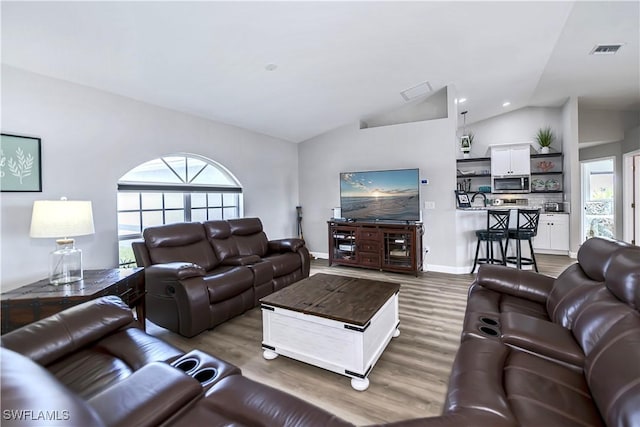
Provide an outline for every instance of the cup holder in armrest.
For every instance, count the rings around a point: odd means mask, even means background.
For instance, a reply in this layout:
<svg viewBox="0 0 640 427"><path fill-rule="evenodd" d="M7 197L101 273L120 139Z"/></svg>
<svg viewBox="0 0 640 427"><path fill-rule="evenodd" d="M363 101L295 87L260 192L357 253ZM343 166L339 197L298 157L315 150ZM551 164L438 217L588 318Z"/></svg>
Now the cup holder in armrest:
<svg viewBox="0 0 640 427"><path fill-rule="evenodd" d="M488 326L480 326L479 329L483 334L493 337L497 337L499 335L499 331L498 330Z"/></svg>
<svg viewBox="0 0 640 427"><path fill-rule="evenodd" d="M493 326L498 326L498 321L492 318L487 317L485 316L481 316L479 320L486 325Z"/></svg>
<svg viewBox="0 0 640 427"><path fill-rule="evenodd" d="M179 360L177 363L176 362L173 366L183 371L188 374L189 374L194 371L196 367L198 367L200 363L198 359L194 358L187 358Z"/></svg>
<svg viewBox="0 0 640 427"><path fill-rule="evenodd" d="M190 376L197 380L206 391L217 382L223 378L230 375L241 374L240 369L235 366L216 357L198 350L193 350L170 363L175 368L185 372L185 374Z"/></svg>
<svg viewBox="0 0 640 427"><path fill-rule="evenodd" d="M207 385L216 378L217 374L217 370L211 367L207 367L194 373L192 377L200 382L203 387Z"/></svg>

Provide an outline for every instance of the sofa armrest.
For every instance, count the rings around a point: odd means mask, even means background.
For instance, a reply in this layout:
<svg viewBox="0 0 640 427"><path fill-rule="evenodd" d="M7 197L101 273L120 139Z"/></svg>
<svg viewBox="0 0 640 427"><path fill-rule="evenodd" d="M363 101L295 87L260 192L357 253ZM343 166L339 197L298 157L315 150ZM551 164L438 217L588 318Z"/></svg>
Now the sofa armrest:
<svg viewBox="0 0 640 427"><path fill-rule="evenodd" d="M26 427L63 426L104 427L104 423L87 403L66 387L46 369L28 358L8 349L2 349L0 353L1 401L3 416L1 424L5 427L13 426ZM37 413L54 413L56 420L36 417ZM33 417L12 416L12 414L26 414L34 414Z"/></svg>
<svg viewBox="0 0 640 427"><path fill-rule="evenodd" d="M145 273L147 296L147 315L148 319L184 336L191 337L209 328L210 324L209 314L210 310L209 295L205 281L206 273L203 268L191 263L172 263L168 264L158 264L145 269ZM150 298L154 298L154 304L149 303Z"/></svg>
<svg viewBox="0 0 640 427"><path fill-rule="evenodd" d="M297 238L290 238L284 239L271 240L268 242L269 252L297 252L301 248L305 246L304 240Z"/></svg>
<svg viewBox="0 0 640 427"><path fill-rule="evenodd" d="M248 255L246 256L241 256L227 257L222 261L221 265L230 266L241 266L252 265L261 262L261 258L257 255Z"/></svg>
<svg viewBox="0 0 640 427"><path fill-rule="evenodd" d="M156 264L145 269L145 278L153 280L181 280L193 277L200 277L205 276L206 272L204 268L196 264L187 262L172 262L174 263Z"/></svg>
<svg viewBox="0 0 640 427"><path fill-rule="evenodd" d="M199 382L182 371L159 361L146 365L123 380L97 394L88 400L89 404L100 417L108 427L124 426L156 426L167 419L203 393Z"/></svg>
<svg viewBox="0 0 640 427"><path fill-rule="evenodd" d="M555 281L552 277L529 271L524 271L499 265L482 264L479 268L475 282L477 284L491 290L545 304Z"/></svg>
<svg viewBox="0 0 640 427"><path fill-rule="evenodd" d="M503 342L536 354L574 365L581 368L584 364L584 353L573 336L571 331L556 323L514 312L501 313L500 319Z"/></svg>
<svg viewBox="0 0 640 427"><path fill-rule="evenodd" d="M120 329L134 324L134 319L130 308L117 296L105 296L69 308L56 314L15 330L4 335L0 338L2 346L24 355L44 366L59 358Z"/></svg>

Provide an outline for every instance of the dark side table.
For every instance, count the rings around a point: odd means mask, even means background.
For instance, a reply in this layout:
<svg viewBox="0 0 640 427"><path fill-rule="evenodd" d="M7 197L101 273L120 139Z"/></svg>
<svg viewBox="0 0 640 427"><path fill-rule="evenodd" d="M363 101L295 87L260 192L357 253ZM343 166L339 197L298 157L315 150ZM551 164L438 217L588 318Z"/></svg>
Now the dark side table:
<svg viewBox="0 0 640 427"><path fill-rule="evenodd" d="M1 294L1 333L3 334L46 317L50 316L72 306L107 295L117 295L132 308L135 308L138 321L142 329L145 329L146 310L145 301L145 276L143 268L85 270L83 280L63 285L51 285L47 278Z"/></svg>

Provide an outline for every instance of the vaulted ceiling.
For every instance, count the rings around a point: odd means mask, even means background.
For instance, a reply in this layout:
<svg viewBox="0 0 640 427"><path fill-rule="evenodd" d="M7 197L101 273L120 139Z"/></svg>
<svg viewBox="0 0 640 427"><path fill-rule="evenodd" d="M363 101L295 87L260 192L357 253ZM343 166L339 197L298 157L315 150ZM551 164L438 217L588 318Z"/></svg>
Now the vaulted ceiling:
<svg viewBox="0 0 640 427"><path fill-rule="evenodd" d="M400 92L427 81L434 92L448 85L455 86L458 97L467 99L461 109L468 110L467 124L526 106L559 106L570 96L578 96L582 106L605 109L640 110L640 2L573 2L366 2L181 2L50 2L2 1L2 63L11 66L237 126L297 143L370 115L392 111L407 104ZM616 55L589 55L596 44L623 44Z"/></svg>

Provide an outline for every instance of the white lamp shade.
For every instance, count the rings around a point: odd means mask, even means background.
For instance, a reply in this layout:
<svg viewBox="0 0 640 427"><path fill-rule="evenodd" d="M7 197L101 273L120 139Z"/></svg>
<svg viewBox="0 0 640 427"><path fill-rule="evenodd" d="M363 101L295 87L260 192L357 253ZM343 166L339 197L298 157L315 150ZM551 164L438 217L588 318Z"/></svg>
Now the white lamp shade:
<svg viewBox="0 0 640 427"><path fill-rule="evenodd" d="M48 201L35 201L33 207L30 234L32 238L57 238L78 236L94 234L94 228L91 201L70 201L64 200Z"/></svg>

